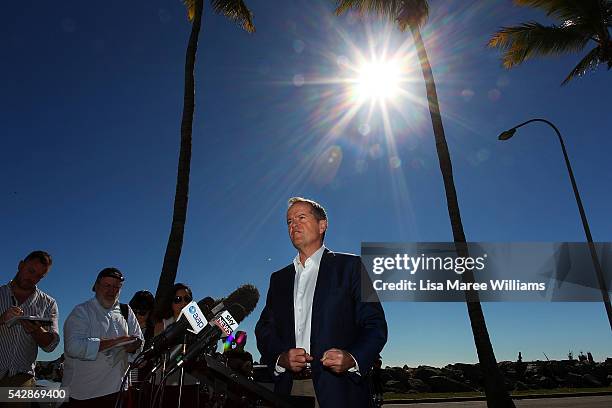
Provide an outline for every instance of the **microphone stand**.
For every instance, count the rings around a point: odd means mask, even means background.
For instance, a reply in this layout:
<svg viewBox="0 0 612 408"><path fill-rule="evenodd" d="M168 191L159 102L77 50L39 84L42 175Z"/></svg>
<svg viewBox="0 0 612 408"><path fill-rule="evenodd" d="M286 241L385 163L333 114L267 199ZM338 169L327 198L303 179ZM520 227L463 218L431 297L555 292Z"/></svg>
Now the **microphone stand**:
<svg viewBox="0 0 612 408"><path fill-rule="evenodd" d="M185 374L183 365L182 367L181 365L180 369L178 389L178 399L177 408L181 408L182 392L183 385L184 379L184 374ZM184 355L186 351L187 336L186 332L184 335L182 347L182 354Z"/></svg>
<svg viewBox="0 0 612 408"><path fill-rule="evenodd" d="M157 386L160 387L159 405L158 406L163 408L164 395L165 383L165 375L167 360L169 357L169 352L164 354L163 362L162 365L161 369L162 369L160 377L160 384Z"/></svg>

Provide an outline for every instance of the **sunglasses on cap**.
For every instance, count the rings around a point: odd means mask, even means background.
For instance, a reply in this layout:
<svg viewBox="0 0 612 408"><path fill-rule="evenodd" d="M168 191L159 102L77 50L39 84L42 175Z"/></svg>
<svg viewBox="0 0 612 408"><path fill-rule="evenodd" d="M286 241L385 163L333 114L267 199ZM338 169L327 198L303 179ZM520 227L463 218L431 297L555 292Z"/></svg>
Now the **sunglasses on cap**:
<svg viewBox="0 0 612 408"><path fill-rule="evenodd" d="M188 295L184 296L176 296L173 298L173 302L174 304L178 304L182 302L183 300L185 303L189 303L192 301L192 297Z"/></svg>

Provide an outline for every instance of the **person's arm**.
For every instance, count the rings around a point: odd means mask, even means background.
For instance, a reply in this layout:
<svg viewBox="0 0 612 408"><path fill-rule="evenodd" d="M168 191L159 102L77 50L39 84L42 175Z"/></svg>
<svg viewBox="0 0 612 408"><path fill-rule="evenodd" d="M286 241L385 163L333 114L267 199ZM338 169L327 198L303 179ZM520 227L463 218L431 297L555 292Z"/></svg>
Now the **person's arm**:
<svg viewBox="0 0 612 408"><path fill-rule="evenodd" d="M274 370L282 353L288 351L283 348L281 340L277 333L277 323L274 313L275 273L270 277L270 283L266 299L266 303L255 328L255 332L257 343L257 347L261 355L261 362L266 365L276 373L283 372L282 366L278 371Z"/></svg>
<svg viewBox="0 0 612 408"><path fill-rule="evenodd" d="M48 331L37 322L34 322L25 320L21 320L19 323L21 324L25 332L30 335L39 347L48 352L52 351L55 347L59 340L59 336L56 336L55 333Z"/></svg>
<svg viewBox="0 0 612 408"><path fill-rule="evenodd" d="M58 313L58 307L55 300L51 298L51 301L43 316L48 317L52 320L52 324L48 329L38 326L40 328L36 330L31 334L33 338L37 343L45 352L50 353L56 348L59 343Z"/></svg>
<svg viewBox="0 0 612 408"><path fill-rule="evenodd" d="M64 351L69 357L85 360L95 360L98 352L108 348L114 345L113 339L103 340L89 336L89 327L91 323L88 318L87 313L84 307L79 304L69 315L64 324Z"/></svg>
<svg viewBox="0 0 612 408"><path fill-rule="evenodd" d="M367 289L368 296L374 296L376 302L361 302L361 276L367 277L367 273L361 261L361 258L357 258L351 274L351 294L355 302L355 314L360 333L351 346L345 350L355 360L356 366L362 373L367 373L377 359L387 340L387 325L383 309L371 285ZM369 283L369 278L365 280Z"/></svg>

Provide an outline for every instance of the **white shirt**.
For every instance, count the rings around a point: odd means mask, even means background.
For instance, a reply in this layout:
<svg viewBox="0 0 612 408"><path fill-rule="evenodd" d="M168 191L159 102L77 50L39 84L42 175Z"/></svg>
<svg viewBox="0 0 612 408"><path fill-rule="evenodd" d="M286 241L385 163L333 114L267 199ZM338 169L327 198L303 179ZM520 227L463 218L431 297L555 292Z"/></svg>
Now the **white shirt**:
<svg viewBox="0 0 612 408"><path fill-rule="evenodd" d="M88 301L76 306L65 321L64 326L64 350L65 360L62 387L70 387L70 397L80 400L89 399L118 392L128 363L127 353L123 347L115 347L99 352L100 340L128 335L133 335L143 339L141 329L133 312L130 307L127 321L122 316L118 302L109 309L105 309L95 297Z"/></svg>
<svg viewBox="0 0 612 408"><path fill-rule="evenodd" d="M294 258L293 262L296 272L294 280L294 313L296 348L304 348L309 355L310 353L311 321L312 321L312 307L315 290L321 259L326 246L323 246L305 260L304 265L301 264L299 254Z"/></svg>

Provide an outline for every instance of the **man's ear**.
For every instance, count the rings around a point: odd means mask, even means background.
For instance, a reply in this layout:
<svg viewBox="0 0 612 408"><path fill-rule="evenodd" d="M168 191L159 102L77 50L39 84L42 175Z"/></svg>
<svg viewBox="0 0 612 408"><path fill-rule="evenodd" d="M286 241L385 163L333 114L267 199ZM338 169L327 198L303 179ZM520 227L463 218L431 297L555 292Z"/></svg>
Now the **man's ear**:
<svg viewBox="0 0 612 408"><path fill-rule="evenodd" d="M319 231L321 234L327 230L328 224L327 220L324 219L319 221Z"/></svg>

